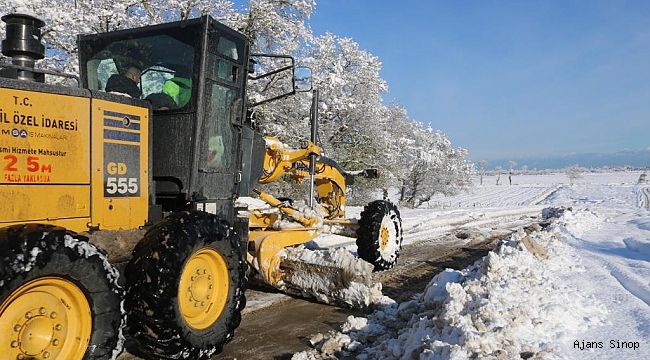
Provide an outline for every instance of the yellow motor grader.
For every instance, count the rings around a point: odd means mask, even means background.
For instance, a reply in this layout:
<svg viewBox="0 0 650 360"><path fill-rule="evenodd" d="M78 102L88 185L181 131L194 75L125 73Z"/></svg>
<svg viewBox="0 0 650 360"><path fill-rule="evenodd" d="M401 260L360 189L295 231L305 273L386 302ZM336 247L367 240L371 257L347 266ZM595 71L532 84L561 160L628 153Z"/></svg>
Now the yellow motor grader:
<svg viewBox="0 0 650 360"><path fill-rule="evenodd" d="M0 64L0 352L5 359L115 359L124 349L145 359L206 359L220 352L240 323L249 278L291 293L330 300L355 281L349 249L311 263L319 249L305 246L325 232L356 238L358 261L380 271L394 266L403 239L398 209L388 201L376 200L365 207L359 219L345 219L346 186L354 176L377 177L375 169L347 172L323 155L313 136L303 147L291 148L274 138L261 136L250 127L250 107L300 91L291 56L267 55L289 61L289 65L265 74L255 74L253 57L245 36L208 17L112 32L78 36L79 87L46 84L45 76L76 77L35 68L35 62L46 55L41 39L42 20L30 14L3 15L7 36L2 42L2 53L12 60ZM256 189L258 185L288 178L296 182L310 180L309 206L299 206ZM291 89L254 104L246 98L246 86L252 81L290 71ZM305 274L320 277L320 281L305 281ZM126 247L126 256L118 255Z"/></svg>

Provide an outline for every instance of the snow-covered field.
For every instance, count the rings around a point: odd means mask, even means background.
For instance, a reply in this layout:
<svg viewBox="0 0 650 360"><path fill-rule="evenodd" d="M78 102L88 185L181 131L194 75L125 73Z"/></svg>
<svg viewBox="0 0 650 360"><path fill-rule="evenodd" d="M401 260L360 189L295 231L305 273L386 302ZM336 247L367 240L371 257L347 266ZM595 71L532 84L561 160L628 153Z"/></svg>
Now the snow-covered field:
<svg viewBox="0 0 650 360"><path fill-rule="evenodd" d="M312 342L317 350L294 354L294 360L348 357L362 359L459 359L471 358L492 359L530 358L539 359L650 359L650 214L648 210L648 184L637 184L641 172L586 173L571 186L566 174L513 176L511 186L502 176L501 185L496 185L496 178L487 177L469 192L455 197L432 199L428 209L402 210L405 244L433 238L461 224L477 227L493 228L502 221L553 209L566 208L548 229L527 236L522 232L502 241L495 251L462 271L448 270L434 277L423 292L409 301L398 304L390 301L366 317L349 317L339 333L314 335ZM524 243L542 246L542 251L530 252Z"/></svg>

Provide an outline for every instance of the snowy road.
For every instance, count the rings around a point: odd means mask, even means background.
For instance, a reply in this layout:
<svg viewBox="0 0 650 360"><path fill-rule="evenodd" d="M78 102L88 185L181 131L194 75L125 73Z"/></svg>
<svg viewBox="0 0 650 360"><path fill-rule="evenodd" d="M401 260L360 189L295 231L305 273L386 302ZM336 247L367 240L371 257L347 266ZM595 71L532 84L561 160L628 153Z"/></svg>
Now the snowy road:
<svg viewBox="0 0 650 360"><path fill-rule="evenodd" d="M247 304L241 326L237 331L232 342L226 346L223 353L213 358L230 360L241 359L257 360L278 359L290 359L294 352L304 351L310 349L307 339L314 334L338 329L348 316L365 316L361 312L313 302L303 299L295 299L272 291L248 290L247 295ZM504 227L485 231L467 226L467 222L459 222L459 226L436 237L422 238L405 245L396 267L388 271L374 273L373 280L383 283L383 294L399 301L409 300L416 294L422 292L432 276L448 268L463 269L492 250L500 236L508 237L512 232L526 224L533 224L537 220L522 214L513 217L510 213L501 218Z"/></svg>
<svg viewBox="0 0 650 360"><path fill-rule="evenodd" d="M429 359L503 358L568 359L649 359L650 353L650 243L649 189L645 183L638 184L643 172L586 173L571 186L563 174L517 177L518 186L485 184L472 190L471 196L484 199L481 207L473 204L463 195L450 200L427 215L415 210L403 211L403 218L412 223L410 229L425 228L449 211L466 215L469 221L489 217L493 207L517 213L529 206L541 205L564 210L548 229L531 235L542 252L535 253L523 245L526 236L514 236L476 264L461 271L446 271L432 278L425 291L417 297L364 317L349 318L338 333L319 337L312 351L295 354L293 360L327 360L327 354L336 354L340 358L365 360L414 358ZM532 188L540 189L538 200L524 193ZM411 235L415 239L427 231L415 230ZM504 194L503 189L513 191L512 195ZM462 222L460 215L453 220Z"/></svg>
<svg viewBox="0 0 650 360"><path fill-rule="evenodd" d="M386 283L385 292L402 303L377 313L363 314L270 292L250 291L243 321L233 340L216 359L330 359L333 353L340 359L396 359L427 354L426 359L484 357L558 359L646 359L650 357L650 246L649 188L636 182L640 173L588 173L573 186L563 174L513 177L513 185L495 185L487 178L484 185L449 199L434 199L427 209L401 209L404 227L404 250L396 268L376 276ZM517 228L535 221L544 207L570 208L546 230L533 236L548 253L548 258L536 256L519 245L522 236L513 236L510 241L501 242L499 251L489 252L493 244L488 238L495 236L505 239ZM349 241L326 236L318 239L319 246L352 246ZM447 270L434 277L444 267L467 267L460 271ZM350 208L351 217L360 208ZM333 332L332 338L319 335ZM480 258L474 267L466 266Z"/></svg>
<svg viewBox="0 0 650 360"><path fill-rule="evenodd" d="M372 278L384 285L384 294L398 301L405 301L421 291L435 274L447 268L462 269L488 253L499 239L508 238L516 230L540 221L540 214L543 206L538 204L556 190L557 186L512 187L508 191L521 193L508 197L518 205L508 208L496 207L434 210L428 209L402 210L404 233L404 247L396 268L375 274ZM359 312L292 298L279 293L252 290L247 292L247 305L242 323L234 338L221 355L213 359L289 359L291 353L310 349L306 340L315 333L333 331L350 315L360 316ZM325 236L316 240L319 246L344 246L353 250L354 246L350 239L331 236ZM349 208L349 216L357 216L361 208Z"/></svg>

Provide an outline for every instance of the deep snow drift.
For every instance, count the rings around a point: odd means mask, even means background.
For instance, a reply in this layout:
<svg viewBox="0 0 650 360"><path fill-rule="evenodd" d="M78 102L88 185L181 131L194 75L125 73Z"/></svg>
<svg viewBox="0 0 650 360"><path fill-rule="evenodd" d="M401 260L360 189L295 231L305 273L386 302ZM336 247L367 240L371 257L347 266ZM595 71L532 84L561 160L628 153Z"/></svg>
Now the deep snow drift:
<svg viewBox="0 0 650 360"><path fill-rule="evenodd" d="M367 317L349 317L339 333L319 334L312 337L315 350L294 354L293 360L330 358L393 359L537 358L542 359L650 359L650 256L650 222L646 183L638 183L640 172L614 172L605 174L586 174L572 186L564 174L513 177L513 185L491 185L488 178L470 193L431 202L432 209L402 210L406 243L436 236L433 228L450 229L449 225L463 220L478 223L499 213L528 213L545 209L567 208L549 228L529 235L519 233L503 240L493 252L463 271L447 270L434 277L423 292L409 302L385 304ZM542 252L531 252L523 243L541 245Z"/></svg>

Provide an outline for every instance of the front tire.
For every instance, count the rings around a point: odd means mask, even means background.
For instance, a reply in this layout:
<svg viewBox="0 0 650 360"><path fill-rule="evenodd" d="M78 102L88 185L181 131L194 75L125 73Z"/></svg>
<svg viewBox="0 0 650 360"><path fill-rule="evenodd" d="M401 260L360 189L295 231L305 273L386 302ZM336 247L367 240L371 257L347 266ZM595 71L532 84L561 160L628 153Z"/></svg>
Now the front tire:
<svg viewBox="0 0 650 360"><path fill-rule="evenodd" d="M0 352L3 358L14 359L115 359L122 351L124 339L121 332L126 320L121 308L122 288L117 284L119 272L106 260L106 256L83 237L63 228L47 225L30 224L13 226L0 230L0 332L5 340L0 343Z"/></svg>
<svg viewBox="0 0 650 360"><path fill-rule="evenodd" d="M240 324L242 311L245 305L246 270L245 249L231 232L227 222L221 220L216 216L202 212L183 212L173 214L150 229L136 247L132 259L126 267L126 306L128 314L128 332L131 337L127 342L127 349L133 354L146 359L176 359L180 358L205 359L222 351L224 345L232 339L235 330Z"/></svg>
<svg viewBox="0 0 650 360"><path fill-rule="evenodd" d="M391 268L395 265L400 253L402 242L402 224L399 211L393 203L383 200L376 200L365 206L358 222L357 238L356 242L360 258L374 265L374 271L386 270Z"/></svg>

